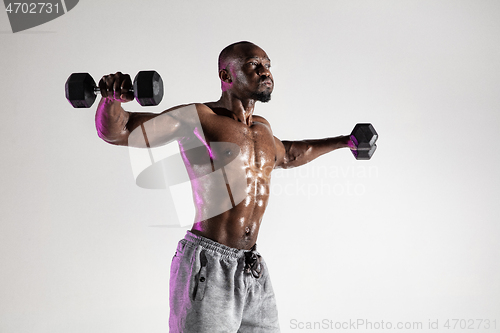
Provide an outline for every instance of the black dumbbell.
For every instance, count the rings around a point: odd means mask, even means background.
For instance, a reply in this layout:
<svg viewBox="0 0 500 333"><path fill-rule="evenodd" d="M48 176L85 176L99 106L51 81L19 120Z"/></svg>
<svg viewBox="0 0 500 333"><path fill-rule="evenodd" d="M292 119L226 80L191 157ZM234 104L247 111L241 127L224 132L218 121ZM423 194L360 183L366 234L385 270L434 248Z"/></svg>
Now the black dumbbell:
<svg viewBox="0 0 500 333"><path fill-rule="evenodd" d="M100 90L89 73L72 73L66 82L65 86L66 98L74 108L88 108L92 106ZM159 74L155 71L140 71L136 76L133 83L133 90L131 90L134 94L135 98L140 105L145 106L154 106L159 104L163 97L163 82Z"/></svg>
<svg viewBox="0 0 500 333"><path fill-rule="evenodd" d="M354 128L352 132L350 137L352 141L356 144L358 150L351 150L356 159L361 160L369 160L375 151L377 147L375 143L378 139L378 135L374 128L372 124L366 123L358 123Z"/></svg>

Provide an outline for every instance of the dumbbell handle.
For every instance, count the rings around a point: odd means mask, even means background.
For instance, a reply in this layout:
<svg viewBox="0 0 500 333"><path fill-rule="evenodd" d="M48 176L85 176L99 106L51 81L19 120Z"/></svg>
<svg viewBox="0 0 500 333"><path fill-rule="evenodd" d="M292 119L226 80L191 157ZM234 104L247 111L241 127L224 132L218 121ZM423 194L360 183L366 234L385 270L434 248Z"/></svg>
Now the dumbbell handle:
<svg viewBox="0 0 500 333"><path fill-rule="evenodd" d="M94 88L94 92L97 94L101 94L101 90L99 86L95 86ZM134 91L133 87L131 87L127 90L130 90L128 91L134 93Z"/></svg>

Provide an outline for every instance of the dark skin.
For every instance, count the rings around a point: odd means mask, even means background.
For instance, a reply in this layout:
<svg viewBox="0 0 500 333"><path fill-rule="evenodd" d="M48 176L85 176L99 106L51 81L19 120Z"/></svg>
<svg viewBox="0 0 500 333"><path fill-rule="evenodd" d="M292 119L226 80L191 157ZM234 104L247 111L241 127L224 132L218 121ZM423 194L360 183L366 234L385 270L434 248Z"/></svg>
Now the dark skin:
<svg viewBox="0 0 500 333"><path fill-rule="evenodd" d="M289 141L282 141L274 136L268 121L260 116L254 115L254 109L257 99L256 94L270 95L273 91L274 81L270 69L270 60L266 53L255 44L238 44L218 73L221 81L222 95L218 101L195 105L205 140L197 150L186 151L183 155L184 161L189 174L206 174L214 170L214 163L236 157L237 161L225 171L227 175L243 175L244 199L238 203L231 201L233 207L220 214L207 218L203 218L203 208L221 204L210 194L218 193L221 184L192 178L192 189L202 202L197 208L196 220L191 230L192 232L233 248L250 250L256 242L261 222L268 202L271 177L271 171L276 168L289 168L303 165L324 154L340 148L356 148L348 135L315 140ZM125 112L120 104L132 100L133 96L129 90L132 85L129 75L117 74L104 76L99 83L102 95L96 114L96 124L99 136L108 143L126 146L138 146L130 136L133 131L148 122L147 139L149 146L158 146L177 140L181 149L200 139L192 130L194 125L187 120L172 115L178 107L167 110L160 114ZM209 149L218 142L231 143L227 149ZM239 190L228 186L227 190L230 194ZM206 154L210 151L210 159L201 158ZM209 189L204 191L199 188Z"/></svg>

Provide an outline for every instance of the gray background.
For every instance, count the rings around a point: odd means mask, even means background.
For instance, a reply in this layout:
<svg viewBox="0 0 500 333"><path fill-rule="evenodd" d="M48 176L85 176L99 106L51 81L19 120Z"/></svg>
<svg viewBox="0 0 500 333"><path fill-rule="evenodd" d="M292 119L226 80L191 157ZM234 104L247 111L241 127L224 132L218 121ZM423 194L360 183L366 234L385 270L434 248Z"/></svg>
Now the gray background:
<svg viewBox="0 0 500 333"><path fill-rule="evenodd" d="M302 168L277 172L273 178L273 192L257 244L269 264L278 300L282 331L296 331L290 322L365 320L376 322L423 322L424 331L430 321L438 320L441 330L446 319L496 319L496 330L478 329L474 332L500 331L500 242L499 209L500 47L500 1L455 1L101 1L81 1L74 9L57 19L22 33L12 34L6 12L0 13L0 82L2 117L1 144L0 303L0 332L167 332L169 262L187 227L155 227L169 224L165 190L146 190L135 186L127 148L110 146L97 137L94 125L95 106L90 110L72 108L64 98L64 83L71 72L88 71L96 78L119 70L131 74L144 69L156 69L163 77L166 94L161 105L146 109L156 113L180 103L214 101L220 94L216 60L221 48L237 40L251 40L263 48L271 56L276 86L271 103L258 105L255 113L268 118L278 139L315 138L348 134L356 122L372 122L380 135L379 148L371 161L355 161L348 149L331 153ZM123 107L131 111L146 111L133 101Z"/></svg>

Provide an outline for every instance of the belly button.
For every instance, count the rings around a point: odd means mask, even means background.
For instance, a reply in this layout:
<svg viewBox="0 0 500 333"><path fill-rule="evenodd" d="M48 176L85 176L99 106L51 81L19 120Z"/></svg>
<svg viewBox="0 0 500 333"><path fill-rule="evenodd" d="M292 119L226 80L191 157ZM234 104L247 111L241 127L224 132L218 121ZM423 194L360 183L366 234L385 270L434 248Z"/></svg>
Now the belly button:
<svg viewBox="0 0 500 333"><path fill-rule="evenodd" d="M250 228L248 227L245 228L245 233L248 234L250 233Z"/></svg>

